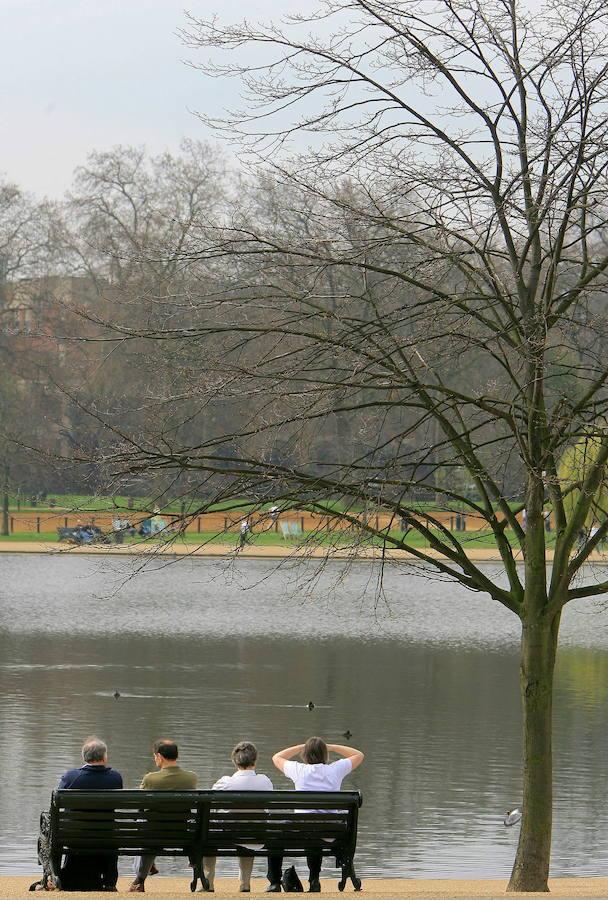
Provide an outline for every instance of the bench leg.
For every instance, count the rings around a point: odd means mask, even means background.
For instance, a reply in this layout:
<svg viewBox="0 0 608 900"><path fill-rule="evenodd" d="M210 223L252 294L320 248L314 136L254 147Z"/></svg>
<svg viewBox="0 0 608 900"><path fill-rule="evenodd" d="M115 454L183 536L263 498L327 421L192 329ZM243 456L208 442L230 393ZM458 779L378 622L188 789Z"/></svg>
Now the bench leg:
<svg viewBox="0 0 608 900"><path fill-rule="evenodd" d="M195 893L199 877L199 873L197 864L191 863L193 870L193 876L190 885L190 891Z"/></svg>
<svg viewBox="0 0 608 900"><path fill-rule="evenodd" d="M342 863L342 876L338 884L338 888L340 892L344 891L348 878L350 878L352 882L355 891L361 891L361 880L357 877L354 868L353 860L347 860Z"/></svg>
<svg viewBox="0 0 608 900"><path fill-rule="evenodd" d="M195 892L199 878L204 890L209 890L209 883L204 873L202 860L200 860L195 863L191 863L193 867L193 878L190 885L191 892Z"/></svg>
<svg viewBox="0 0 608 900"><path fill-rule="evenodd" d="M195 892L199 878L200 880L204 891L210 891L210 884L205 874L201 860L193 864L193 878L190 885L191 892Z"/></svg>
<svg viewBox="0 0 608 900"><path fill-rule="evenodd" d="M362 886L361 879L357 877L355 872L353 860L350 860L350 870L349 875L355 891L360 891Z"/></svg>

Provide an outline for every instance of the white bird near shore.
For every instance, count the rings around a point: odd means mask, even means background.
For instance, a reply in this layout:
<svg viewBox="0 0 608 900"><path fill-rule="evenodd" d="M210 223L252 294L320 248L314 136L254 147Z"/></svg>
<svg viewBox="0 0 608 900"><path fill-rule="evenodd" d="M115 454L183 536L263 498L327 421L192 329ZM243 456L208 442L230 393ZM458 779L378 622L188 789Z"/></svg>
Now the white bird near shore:
<svg viewBox="0 0 608 900"><path fill-rule="evenodd" d="M517 807L507 812L504 818L504 826L512 826L516 824L521 820L522 816L522 810L518 807Z"/></svg>

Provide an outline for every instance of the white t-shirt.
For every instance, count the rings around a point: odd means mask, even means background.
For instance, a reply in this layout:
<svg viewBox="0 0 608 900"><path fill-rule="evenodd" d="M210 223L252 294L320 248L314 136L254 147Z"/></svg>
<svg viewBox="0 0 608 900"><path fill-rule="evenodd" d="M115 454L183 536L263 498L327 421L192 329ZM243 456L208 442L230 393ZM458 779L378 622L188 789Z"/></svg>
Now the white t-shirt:
<svg viewBox="0 0 608 900"><path fill-rule="evenodd" d="M329 764L308 764L290 760L284 763L284 774L293 781L296 790L309 791L339 791L343 780L352 770L352 764L350 758L341 758Z"/></svg>
<svg viewBox="0 0 608 900"><path fill-rule="evenodd" d="M247 791L251 790L268 791L273 791L273 785L270 779L265 774L258 774L252 769L247 770L237 770L232 776L222 776L213 786L212 790Z"/></svg>

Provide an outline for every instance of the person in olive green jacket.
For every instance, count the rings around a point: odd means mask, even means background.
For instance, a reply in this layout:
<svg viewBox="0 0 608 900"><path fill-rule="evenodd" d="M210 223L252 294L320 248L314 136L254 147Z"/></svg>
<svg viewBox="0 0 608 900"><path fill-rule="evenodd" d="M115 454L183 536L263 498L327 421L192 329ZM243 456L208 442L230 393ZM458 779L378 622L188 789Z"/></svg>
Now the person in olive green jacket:
<svg viewBox="0 0 608 900"><path fill-rule="evenodd" d="M159 770L145 774L139 788L143 790L166 790L175 791L196 789L198 779L195 773L181 768L178 764L178 747L174 741L163 739L155 742L153 746L154 761ZM129 888L129 892L145 892L145 880L154 864L155 857L149 853L135 859L135 879Z"/></svg>

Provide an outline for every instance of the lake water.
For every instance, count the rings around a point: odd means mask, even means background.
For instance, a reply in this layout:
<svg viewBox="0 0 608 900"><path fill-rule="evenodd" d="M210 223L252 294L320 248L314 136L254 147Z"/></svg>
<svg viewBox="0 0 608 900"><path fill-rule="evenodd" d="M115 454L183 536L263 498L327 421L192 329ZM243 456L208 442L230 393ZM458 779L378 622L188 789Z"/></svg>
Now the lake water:
<svg viewBox="0 0 608 900"><path fill-rule="evenodd" d="M184 766L199 772L201 788L210 786L219 775L231 772L230 749L238 739L253 739L260 751L259 770L270 774L277 788L291 785L269 763L272 752L317 733L336 743L349 728L353 744L366 752L366 763L343 784L363 791L357 859L361 876L472 877L508 876L519 830L502 826L503 813L520 802L520 713L518 691L518 621L489 598L420 575L420 569L387 569L380 594L370 565L298 565L253 560L153 562L139 572L141 561L81 557L2 554L0 612L0 736L1 778L0 874L36 872L35 845L39 814L63 770L78 764L81 738L96 732L110 743L111 764L123 773L126 786L137 787L142 774L152 768L150 745L160 735L177 739ZM608 617L597 603L585 601L565 612L557 676L555 718L555 830L552 872L556 875L608 874L607 730L608 720ZM165 860L163 872L183 871L182 863ZM218 863L218 873L234 871L234 862Z"/></svg>

